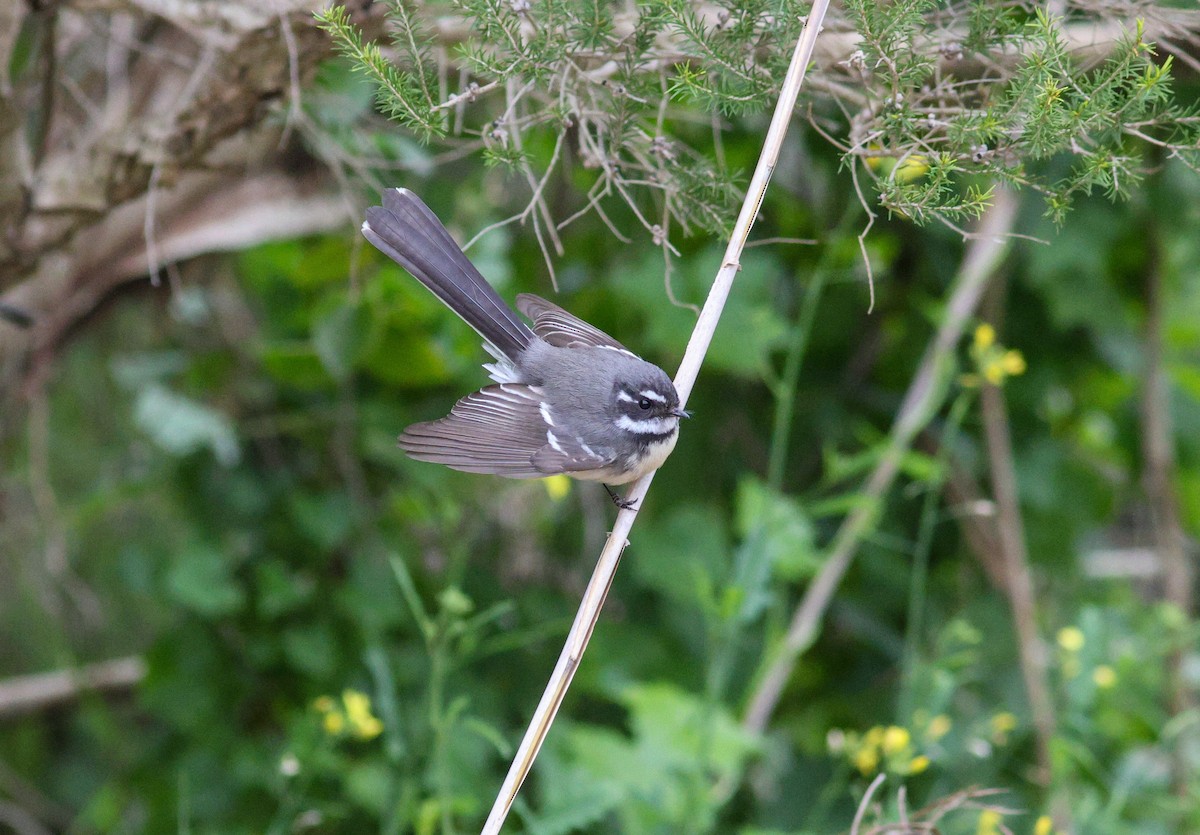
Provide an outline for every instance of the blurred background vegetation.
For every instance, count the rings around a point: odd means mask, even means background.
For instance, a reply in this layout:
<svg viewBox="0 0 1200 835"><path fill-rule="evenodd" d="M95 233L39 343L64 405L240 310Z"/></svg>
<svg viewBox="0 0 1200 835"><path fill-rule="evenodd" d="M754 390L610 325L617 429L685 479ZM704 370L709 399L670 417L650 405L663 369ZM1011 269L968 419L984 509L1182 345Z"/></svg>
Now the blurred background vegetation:
<svg viewBox="0 0 1200 835"><path fill-rule="evenodd" d="M2 13L0 299L0 827L19 832L472 832L481 824L558 651L615 510L598 486L476 477L406 460L394 443L404 425L438 416L485 379L478 339L413 280L358 238L362 211L385 185L415 189L463 242L477 265L507 299L524 290L550 296L669 370L677 363L720 259L804 6L481 2L392 6L359 2L317 27L309 5L30 4ZM589 652L506 831L660 833L1007 832L1165 835L1200 831L1200 660L1193 570L1200 509L1200 183L1195 167L1200 19L1192 4L1054 3L1045 18L1034 3L905 3L836 5L758 225L689 408L695 413L648 496ZM1008 235L963 238L977 217ZM993 247L974 280L965 262Z"/></svg>

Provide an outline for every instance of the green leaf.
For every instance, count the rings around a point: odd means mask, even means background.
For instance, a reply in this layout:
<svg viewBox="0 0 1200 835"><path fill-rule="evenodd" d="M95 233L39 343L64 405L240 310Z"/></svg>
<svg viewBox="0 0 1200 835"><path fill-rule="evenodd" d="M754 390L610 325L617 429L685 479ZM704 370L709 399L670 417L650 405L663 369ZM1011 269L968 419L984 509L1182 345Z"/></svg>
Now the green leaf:
<svg viewBox="0 0 1200 835"><path fill-rule="evenodd" d="M749 757L758 749L758 739L744 730L728 710L670 684L658 683L629 686L619 697L630 713L631 737L608 729L581 725L566 725L564 738L547 758L546 796L555 799L548 806L557 821L568 813L560 802L560 793L568 793L574 803L596 817L608 810L617 811L623 826L605 828L627 832L702 832L711 829L720 800L714 786L726 782L736 784Z"/></svg>
<svg viewBox="0 0 1200 835"><path fill-rule="evenodd" d="M323 551L330 551L343 543L351 531L355 509L346 493L330 491L319 495L297 493L290 497L288 509L298 533Z"/></svg>
<svg viewBox="0 0 1200 835"><path fill-rule="evenodd" d="M132 391L175 375L185 370L188 365L188 356L181 350L164 350L115 355L109 363L112 375L122 387Z"/></svg>
<svg viewBox="0 0 1200 835"><path fill-rule="evenodd" d="M341 381L347 380L367 351L370 342L373 320L369 311L363 305L346 302L335 308L316 322L313 329L313 347L326 371L335 379Z"/></svg>
<svg viewBox="0 0 1200 835"><path fill-rule="evenodd" d="M299 608L312 599L316 586L312 577L291 571L288 566L276 559L269 559L256 563L255 568L255 578L257 610L262 618L272 620Z"/></svg>
<svg viewBox="0 0 1200 835"><path fill-rule="evenodd" d="M820 566L819 553L815 545L812 521L796 500L770 489L763 481L748 475L739 482L735 506L737 528L744 541L739 559L739 584L750 589L761 586L765 594L766 580L772 570L775 576L792 581L812 576ZM763 571L753 569L760 563Z"/></svg>
<svg viewBox="0 0 1200 835"><path fill-rule="evenodd" d="M392 799L394 792L394 779L390 770L384 763L371 762L356 765L350 768L345 777L345 784L348 797L361 807L377 815L383 815Z"/></svg>
<svg viewBox="0 0 1200 835"><path fill-rule="evenodd" d="M603 781L572 781L555 782L555 791L547 796L546 806L535 815L529 816L527 822L530 835L565 835L585 830L588 826L597 823L621 803L621 793L617 787Z"/></svg>
<svg viewBox="0 0 1200 835"><path fill-rule="evenodd" d="M722 525L720 514L700 506L684 506L673 510L665 519L643 529L639 535L637 559L632 562L634 575L641 584L657 590L668 597L683 602L696 602L702 589L710 588L726 575L729 549L727 533Z"/></svg>
<svg viewBox="0 0 1200 835"><path fill-rule="evenodd" d="M321 390L332 388L330 377L312 345L307 341L295 340L269 343L260 349L259 358L268 374L280 382L304 391Z"/></svg>
<svg viewBox="0 0 1200 835"><path fill-rule="evenodd" d="M166 578L167 592L176 602L200 614L213 618L227 617L241 611L245 603L245 591L233 575L233 567L218 549L203 545L196 545L184 550L175 560Z"/></svg>
<svg viewBox="0 0 1200 835"><path fill-rule="evenodd" d="M134 409L134 421L158 446L171 454L182 456L207 447L222 465L231 466L240 460L240 451L235 430L229 418L218 411L157 384L151 384L139 392Z"/></svg>
<svg viewBox="0 0 1200 835"><path fill-rule="evenodd" d="M339 656L339 650L336 638L328 625L322 621L308 621L301 627L289 629L283 633L282 642L284 652L289 662L306 675L318 680L329 679L336 667Z"/></svg>

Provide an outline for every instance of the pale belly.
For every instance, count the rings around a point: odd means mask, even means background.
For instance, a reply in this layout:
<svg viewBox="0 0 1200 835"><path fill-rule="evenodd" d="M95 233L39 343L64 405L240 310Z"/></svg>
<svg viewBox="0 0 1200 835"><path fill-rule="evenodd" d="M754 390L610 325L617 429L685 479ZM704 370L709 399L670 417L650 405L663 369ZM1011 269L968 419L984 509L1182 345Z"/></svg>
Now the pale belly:
<svg viewBox="0 0 1200 835"><path fill-rule="evenodd" d="M636 480L660 467L674 449L678 438L677 430L665 439L648 445L641 460L632 468L633 462L622 462L621 466L610 467L602 469L567 473L572 477L580 480L597 481L612 485L622 485Z"/></svg>

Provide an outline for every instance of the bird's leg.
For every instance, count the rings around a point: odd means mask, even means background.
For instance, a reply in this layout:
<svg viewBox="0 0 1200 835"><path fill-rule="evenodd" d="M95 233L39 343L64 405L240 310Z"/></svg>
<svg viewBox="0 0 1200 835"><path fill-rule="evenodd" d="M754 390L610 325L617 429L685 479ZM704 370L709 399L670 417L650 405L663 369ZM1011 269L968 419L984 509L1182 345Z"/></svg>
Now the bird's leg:
<svg viewBox="0 0 1200 835"><path fill-rule="evenodd" d="M632 509L636 507L637 502L623 498L608 485L603 483L604 488L616 506L621 509Z"/></svg>

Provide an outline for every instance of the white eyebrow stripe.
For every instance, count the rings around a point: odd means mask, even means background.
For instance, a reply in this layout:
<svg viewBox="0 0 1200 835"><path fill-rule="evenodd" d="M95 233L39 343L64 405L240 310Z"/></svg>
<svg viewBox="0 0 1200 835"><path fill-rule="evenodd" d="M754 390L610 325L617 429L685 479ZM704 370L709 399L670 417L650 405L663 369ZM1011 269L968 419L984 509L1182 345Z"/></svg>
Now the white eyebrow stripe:
<svg viewBox="0 0 1200 835"><path fill-rule="evenodd" d="M638 393L643 397L660 403L665 403L667 399L657 392L652 390L643 390Z"/></svg>
<svg viewBox="0 0 1200 835"><path fill-rule="evenodd" d="M618 399L627 402L636 402L635 398L622 389L617 394Z"/></svg>

